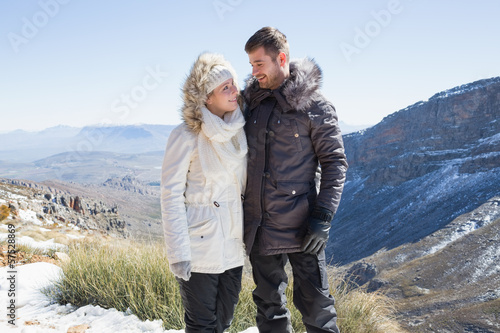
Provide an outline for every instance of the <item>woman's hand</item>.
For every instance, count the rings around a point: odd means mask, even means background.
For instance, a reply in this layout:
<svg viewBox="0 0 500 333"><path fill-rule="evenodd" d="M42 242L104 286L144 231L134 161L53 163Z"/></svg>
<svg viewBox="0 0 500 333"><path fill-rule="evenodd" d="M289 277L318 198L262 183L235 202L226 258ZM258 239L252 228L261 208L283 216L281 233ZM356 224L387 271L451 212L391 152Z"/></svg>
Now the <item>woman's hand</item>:
<svg viewBox="0 0 500 333"><path fill-rule="evenodd" d="M184 280L187 281L190 279L191 275L191 262L189 261L181 261L183 262L173 263L175 264L170 264L170 268L172 272L176 277Z"/></svg>

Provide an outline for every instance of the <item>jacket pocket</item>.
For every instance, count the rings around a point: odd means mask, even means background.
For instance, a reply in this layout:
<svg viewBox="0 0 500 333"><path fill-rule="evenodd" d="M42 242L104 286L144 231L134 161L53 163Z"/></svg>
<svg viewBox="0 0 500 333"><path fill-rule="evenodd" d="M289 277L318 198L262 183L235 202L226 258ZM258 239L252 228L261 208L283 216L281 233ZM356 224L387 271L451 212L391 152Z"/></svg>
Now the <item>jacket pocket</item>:
<svg viewBox="0 0 500 333"><path fill-rule="evenodd" d="M311 187L309 183L310 182L292 181L277 181L277 190L282 193L288 195L292 197L298 196L303 194L308 193Z"/></svg>
<svg viewBox="0 0 500 333"><path fill-rule="evenodd" d="M192 262L192 266L219 266L221 263L221 243L223 240L223 236L215 218L210 219L204 218L206 219L193 221L195 223L189 227L190 247Z"/></svg>
<svg viewBox="0 0 500 333"><path fill-rule="evenodd" d="M191 239L196 238L202 239L210 236L215 233L214 229L217 225L215 217L211 211L211 207L205 206L190 206L187 211L188 228Z"/></svg>
<svg viewBox="0 0 500 333"><path fill-rule="evenodd" d="M296 147L297 151L301 151L304 149L303 148L300 135L298 126L296 121L292 119L290 122L290 128L292 131L293 141Z"/></svg>
<svg viewBox="0 0 500 333"><path fill-rule="evenodd" d="M295 152L300 152L304 150L302 140L302 136L299 129L299 126L296 120L284 115L278 114L274 114L272 119L272 123L270 129L276 131L281 138L282 144L286 144L287 147L292 146Z"/></svg>

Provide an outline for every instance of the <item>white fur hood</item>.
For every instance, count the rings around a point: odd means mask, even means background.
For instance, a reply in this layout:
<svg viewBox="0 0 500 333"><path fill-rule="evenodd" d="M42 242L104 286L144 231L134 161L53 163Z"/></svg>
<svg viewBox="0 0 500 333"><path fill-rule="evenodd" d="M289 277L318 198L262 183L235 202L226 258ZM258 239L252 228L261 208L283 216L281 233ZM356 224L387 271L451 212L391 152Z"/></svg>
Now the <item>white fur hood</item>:
<svg viewBox="0 0 500 333"><path fill-rule="evenodd" d="M202 114L201 109L205 104L207 96L205 95L206 87L208 82L207 77L212 68L217 65L221 65L227 68L232 73L235 85L238 89L237 78L236 74L230 63L220 54L208 53L201 54L193 65L184 83L182 91L183 105L180 110L182 119L189 129L195 133L197 133L201 130L202 118Z"/></svg>

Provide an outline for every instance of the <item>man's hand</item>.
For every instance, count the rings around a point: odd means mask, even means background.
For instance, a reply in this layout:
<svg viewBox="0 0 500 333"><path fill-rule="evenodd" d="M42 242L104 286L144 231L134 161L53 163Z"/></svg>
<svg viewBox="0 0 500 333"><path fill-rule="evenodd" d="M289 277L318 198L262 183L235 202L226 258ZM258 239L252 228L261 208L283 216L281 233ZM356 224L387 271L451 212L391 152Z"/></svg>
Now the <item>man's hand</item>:
<svg viewBox="0 0 500 333"><path fill-rule="evenodd" d="M301 250L306 253L318 255L326 246L327 241L329 237L329 232L331 225L331 221L333 218L333 214L330 210L323 208L318 207L313 210L310 216L308 222L308 226L306 235L302 244Z"/></svg>
<svg viewBox="0 0 500 333"><path fill-rule="evenodd" d="M191 262L189 261L181 261L183 262L173 263L175 264L170 264L170 268L173 274L177 277L186 281L190 280L191 274Z"/></svg>

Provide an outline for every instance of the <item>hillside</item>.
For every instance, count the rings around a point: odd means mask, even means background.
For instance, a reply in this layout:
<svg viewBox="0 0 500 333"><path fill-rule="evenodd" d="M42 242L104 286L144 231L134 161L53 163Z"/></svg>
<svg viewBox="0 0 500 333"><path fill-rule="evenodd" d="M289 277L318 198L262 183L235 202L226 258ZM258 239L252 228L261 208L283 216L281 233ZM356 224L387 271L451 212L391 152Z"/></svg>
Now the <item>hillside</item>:
<svg viewBox="0 0 500 333"><path fill-rule="evenodd" d="M327 248L327 254L336 264L346 264L369 256L383 249L392 249L408 243L413 243L434 232L445 227L458 216L474 209L500 193L500 77L470 83L435 95L427 101L414 104L387 117L380 123L364 131L343 136L349 165L344 193L332 228L330 241Z"/></svg>
<svg viewBox="0 0 500 333"><path fill-rule="evenodd" d="M126 222L121 218L117 205L107 200L100 200L94 196L90 197L81 193L75 194L64 189L28 181L4 179L0 178L0 204L9 208L11 218L25 223L28 229L33 229L33 234L37 234L36 227L48 227L53 231L57 231L63 234L74 231L82 235L93 233L123 238L129 237L130 233L126 227Z"/></svg>
<svg viewBox="0 0 500 333"><path fill-rule="evenodd" d="M405 244L390 250L381 250L371 256L345 267L347 273L352 274L350 278L369 291L381 291L393 298L400 313L401 322L412 332L500 332L500 197L495 197L474 210L458 217L444 228L416 242Z"/></svg>
<svg viewBox="0 0 500 333"><path fill-rule="evenodd" d="M420 102L393 114L372 128L344 137L350 167L342 200L332 230L327 252L333 263L344 265L345 273L356 284L370 291L382 291L393 298L399 311L402 324L411 332L466 332L489 333L500 332L500 267L498 263L500 255L500 121L500 77L471 83L435 95L425 102Z"/></svg>

